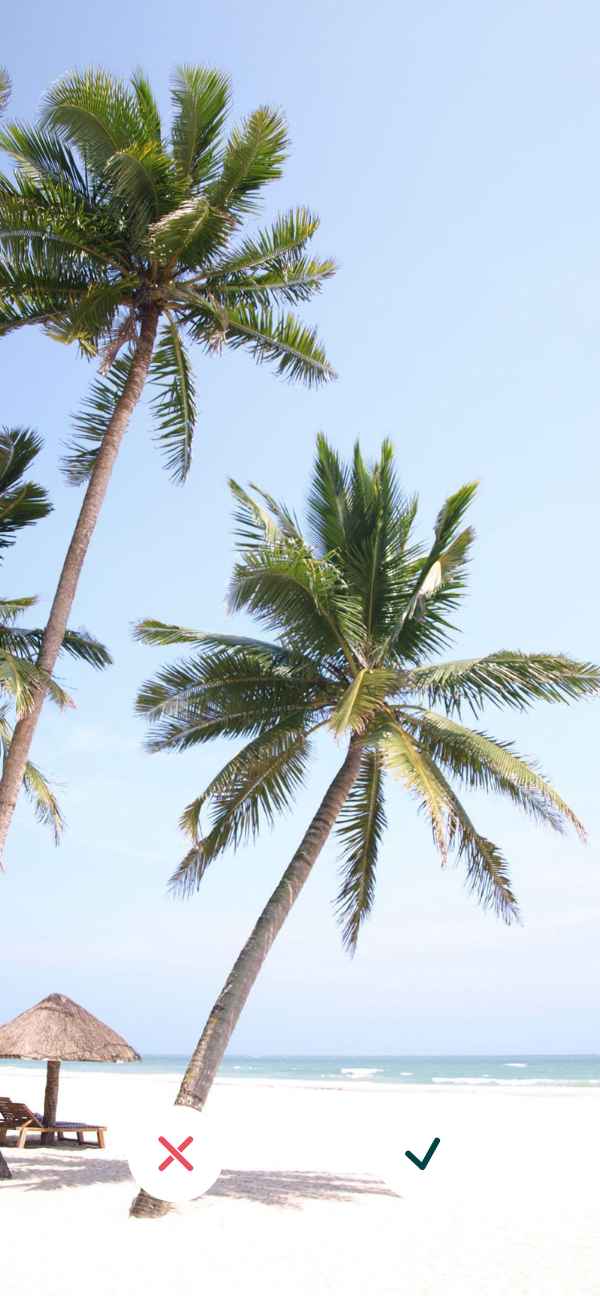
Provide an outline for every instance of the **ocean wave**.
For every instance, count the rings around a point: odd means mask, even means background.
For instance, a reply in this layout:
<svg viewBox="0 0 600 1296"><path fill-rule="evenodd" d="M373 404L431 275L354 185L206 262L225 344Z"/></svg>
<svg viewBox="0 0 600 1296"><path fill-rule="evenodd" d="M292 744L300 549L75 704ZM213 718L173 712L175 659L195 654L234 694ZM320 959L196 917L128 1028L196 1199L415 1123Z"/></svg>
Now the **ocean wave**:
<svg viewBox="0 0 600 1296"><path fill-rule="evenodd" d="M526 1068L528 1064L521 1062L509 1062L502 1065L509 1067L522 1068Z"/></svg>
<svg viewBox="0 0 600 1296"><path fill-rule="evenodd" d="M339 1073L345 1075L358 1076L375 1075L373 1074L383 1073L383 1068L378 1068L359 1067L355 1068L341 1068Z"/></svg>
<svg viewBox="0 0 600 1296"><path fill-rule="evenodd" d="M548 1085L558 1087L577 1085L577 1087L584 1087L586 1083L599 1083L593 1080L588 1081L584 1080L572 1081L564 1079L540 1077L534 1078L511 1079L498 1077L432 1077L432 1083L439 1084L488 1085L499 1085L503 1087L512 1086L523 1086L532 1087L540 1085Z"/></svg>

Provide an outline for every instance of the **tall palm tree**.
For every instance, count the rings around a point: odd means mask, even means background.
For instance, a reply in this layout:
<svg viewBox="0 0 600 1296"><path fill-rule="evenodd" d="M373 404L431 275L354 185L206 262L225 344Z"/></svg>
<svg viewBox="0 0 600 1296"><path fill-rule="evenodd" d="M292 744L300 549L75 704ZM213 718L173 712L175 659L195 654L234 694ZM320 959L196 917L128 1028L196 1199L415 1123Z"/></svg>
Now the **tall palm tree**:
<svg viewBox="0 0 600 1296"><path fill-rule="evenodd" d="M335 271L334 261L315 258L306 251L319 220L304 207L278 217L270 228L244 236L244 222L257 211L264 186L279 177L289 148L284 117L273 107L261 107L224 136L232 89L227 75L202 65L176 67L171 86L173 121L167 135L147 79L138 71L129 84L99 69L69 74L49 87L37 125L10 124L0 132L0 142L15 165L12 178L0 177L0 335L37 323L61 343L76 342L85 356L100 356L103 379L95 384L65 466L70 480L89 483L59 581L38 660L39 668L50 677L60 648L84 559L124 433L148 377L155 387L152 410L168 468L176 481L184 481L190 466L196 413L193 373L186 342L198 343L210 355L226 346L247 348L257 360L273 361L279 375L317 385L334 375L315 332L287 309L308 300ZM38 688L33 705L17 724L0 785L0 858L13 812L27 755L44 700L44 690Z"/></svg>
<svg viewBox="0 0 600 1296"><path fill-rule="evenodd" d="M538 700L557 702L596 694L600 685L599 669L563 656L502 651L474 660L436 661L452 639L451 617L461 600L473 531L461 525L476 488L469 483L447 499L436 520L432 546L426 553L413 536L418 501L403 494L395 474L392 445L384 441L379 462L367 467L357 445L351 465L344 464L321 436L309 495L307 539L291 511L255 487L253 497L231 481L236 502L240 552L229 587L229 611L248 611L275 637L270 640L188 630L154 621L141 621L135 633L144 644L191 644L194 655L167 667L141 688L136 709L151 723L150 751L182 751L221 736L248 740L182 815L181 825L192 843L172 879L173 890L187 897L199 886L209 864L229 848L238 849L291 804L307 773L312 736L324 730L345 747L344 759L304 837L251 934L213 1008L178 1094L177 1103L202 1109L232 1033L265 958L336 823L342 862L336 907L345 946L352 953L374 900L377 855L386 824L383 787L390 780L401 784L427 819L444 866L452 855L465 866L467 884L484 907L490 906L509 923L519 919L506 862L499 848L477 830L455 786L498 793L534 819L559 831L569 824L583 837L583 827L572 810L530 762L517 755L512 745L462 723L464 710L477 717L487 703L523 710ZM165 1205L141 1192L134 1207L135 1215L163 1214Z"/></svg>
<svg viewBox="0 0 600 1296"><path fill-rule="evenodd" d="M43 635L42 628L28 628L19 623L21 618L37 601L34 595L14 598L0 598L0 761L6 760L12 738L12 715L23 716L32 703L36 687L44 683L52 700L61 707L72 706L71 700L54 678L44 679L36 661ZM28 428L0 428L0 563L7 549L14 544L19 531L48 516L52 509L47 491L25 476L41 447L41 440ZM23 787L34 808L38 820L51 826L57 842L64 827L64 822L53 788L38 768L28 759L23 772ZM106 665L112 660L104 647L85 631L66 631L62 647L68 654L98 667ZM0 1151L0 1179L11 1177L8 1167Z"/></svg>

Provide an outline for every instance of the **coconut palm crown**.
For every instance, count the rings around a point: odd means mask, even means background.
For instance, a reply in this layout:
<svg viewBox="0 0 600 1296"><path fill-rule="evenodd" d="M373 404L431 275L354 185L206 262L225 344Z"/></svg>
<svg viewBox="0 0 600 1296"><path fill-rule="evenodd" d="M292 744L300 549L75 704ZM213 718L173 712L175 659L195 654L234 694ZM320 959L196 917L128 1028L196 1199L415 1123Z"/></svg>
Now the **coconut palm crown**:
<svg viewBox="0 0 600 1296"><path fill-rule="evenodd" d="M82 569L127 426L149 380L154 393L150 412L173 480L183 483L190 469L196 414L195 388L188 343L197 343L210 354L226 346L247 349L256 359L273 361L278 374L313 386L334 376L314 328L304 324L289 308L308 300L335 270L334 261L312 257L306 249L319 221L304 207L279 216L269 228L243 231L249 216L254 220L264 187L281 175L288 148L285 120L278 109L262 106L225 135L232 88L226 74L204 66L181 66L174 70L171 87L172 123L167 133L147 79L137 72L128 83L99 69L70 73L50 86L35 125L12 123L0 132L0 144L12 158L13 176L0 176L0 337L28 325L39 325L52 337L100 359L101 372L76 419L76 430L63 464L69 481L88 485L55 592L37 663L50 678L64 637ZM0 781L0 860L46 693L40 687L26 716L19 718Z"/></svg>
<svg viewBox="0 0 600 1296"><path fill-rule="evenodd" d="M583 837L582 823L534 765L517 754L512 745L464 723L464 712L476 718L487 704L523 710L538 701L568 701L598 693L600 673L595 666L560 655L502 650L478 659L438 660L453 638L452 618L464 594L466 568L475 533L462 523L477 486L469 483L448 498L439 513L428 553L413 537L418 501L403 494L395 470L392 444L384 441L379 461L367 466L357 444L351 464L345 464L320 436L308 501L306 536L291 511L254 486L250 495L233 481L240 552L230 581L229 610L249 612L274 640L199 632L148 620L137 625L137 638L148 644L191 644L194 655L167 667L141 688L137 709L151 724L149 750L183 750L220 736L248 740L181 817L192 846L172 878L172 887L186 895L198 886L208 865L227 848L238 848L291 804L307 772L312 736L325 729L340 743L361 746L360 770L336 824L343 864L337 906L345 945L353 951L361 924L373 906L377 853L386 827L384 792L387 781L399 782L426 816L444 866L453 855L466 866L466 881L484 907L490 906L509 923L520 917L503 854L475 826L456 789L480 789L506 797L520 810L560 832L569 824Z"/></svg>
<svg viewBox="0 0 600 1296"><path fill-rule="evenodd" d="M112 368L110 384L99 384L65 468L74 482L89 476L97 446L125 384L144 319L159 317L160 327L149 376L154 385L153 413L169 470L177 481L185 480L190 465L196 413L194 381L186 342L197 342L210 354L225 346L247 348L259 360L273 360L280 374L315 384L334 376L314 328L304 325L288 308L308 300L335 271L335 262L312 257L306 249L319 223L305 206L279 216L271 226L244 236L243 224L257 213L265 186L280 177L289 147L285 120L280 110L267 106L252 112L226 136L225 127L231 101L230 77L210 67L177 66L171 80L172 124L167 132L146 77L138 71L128 83L99 69L70 73L49 87L36 125L8 124L0 133L0 143L13 161L14 175L0 177L0 336L29 324L41 324L50 336L65 343L76 341L86 356L100 353L103 372Z"/></svg>

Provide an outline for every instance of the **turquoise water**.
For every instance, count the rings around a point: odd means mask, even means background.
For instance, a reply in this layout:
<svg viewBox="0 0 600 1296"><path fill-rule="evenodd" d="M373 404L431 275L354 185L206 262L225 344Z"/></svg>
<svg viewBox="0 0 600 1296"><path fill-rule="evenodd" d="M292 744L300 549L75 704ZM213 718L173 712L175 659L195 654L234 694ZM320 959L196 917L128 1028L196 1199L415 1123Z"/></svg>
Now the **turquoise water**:
<svg viewBox="0 0 600 1296"><path fill-rule="evenodd" d="M428 1085L451 1087L459 1084L486 1087L502 1085L519 1086L600 1088L600 1055L514 1055L499 1056L431 1056L427 1057L325 1056L227 1056L220 1069L219 1078L231 1080L306 1082L322 1082L343 1084L378 1083L400 1085ZM124 1065L123 1070L131 1074L182 1075L189 1059L178 1055L147 1055L139 1064ZM62 1063L66 1072L103 1072L113 1069L112 1064ZM14 1067L25 1070L39 1070L43 1063L0 1059L0 1079L5 1068Z"/></svg>

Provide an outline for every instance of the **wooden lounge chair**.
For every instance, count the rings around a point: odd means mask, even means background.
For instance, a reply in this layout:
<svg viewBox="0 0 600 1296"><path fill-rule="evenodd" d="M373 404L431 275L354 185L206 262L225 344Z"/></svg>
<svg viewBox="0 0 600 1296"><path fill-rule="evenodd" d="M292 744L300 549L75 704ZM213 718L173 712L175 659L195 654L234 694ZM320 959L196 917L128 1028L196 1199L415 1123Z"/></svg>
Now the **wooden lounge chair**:
<svg viewBox="0 0 600 1296"><path fill-rule="evenodd" d="M11 1101L8 1097L0 1097L0 1147L5 1144L8 1131L18 1131L17 1148L23 1148L27 1135L31 1133L56 1133L59 1140L66 1141L66 1132L76 1133L77 1141L80 1145L92 1146L92 1143L85 1143L84 1132L95 1132L97 1139L97 1145L101 1148L105 1147L104 1135L106 1127L79 1122L56 1121L52 1126L44 1125L42 1116L28 1108L25 1104Z"/></svg>

